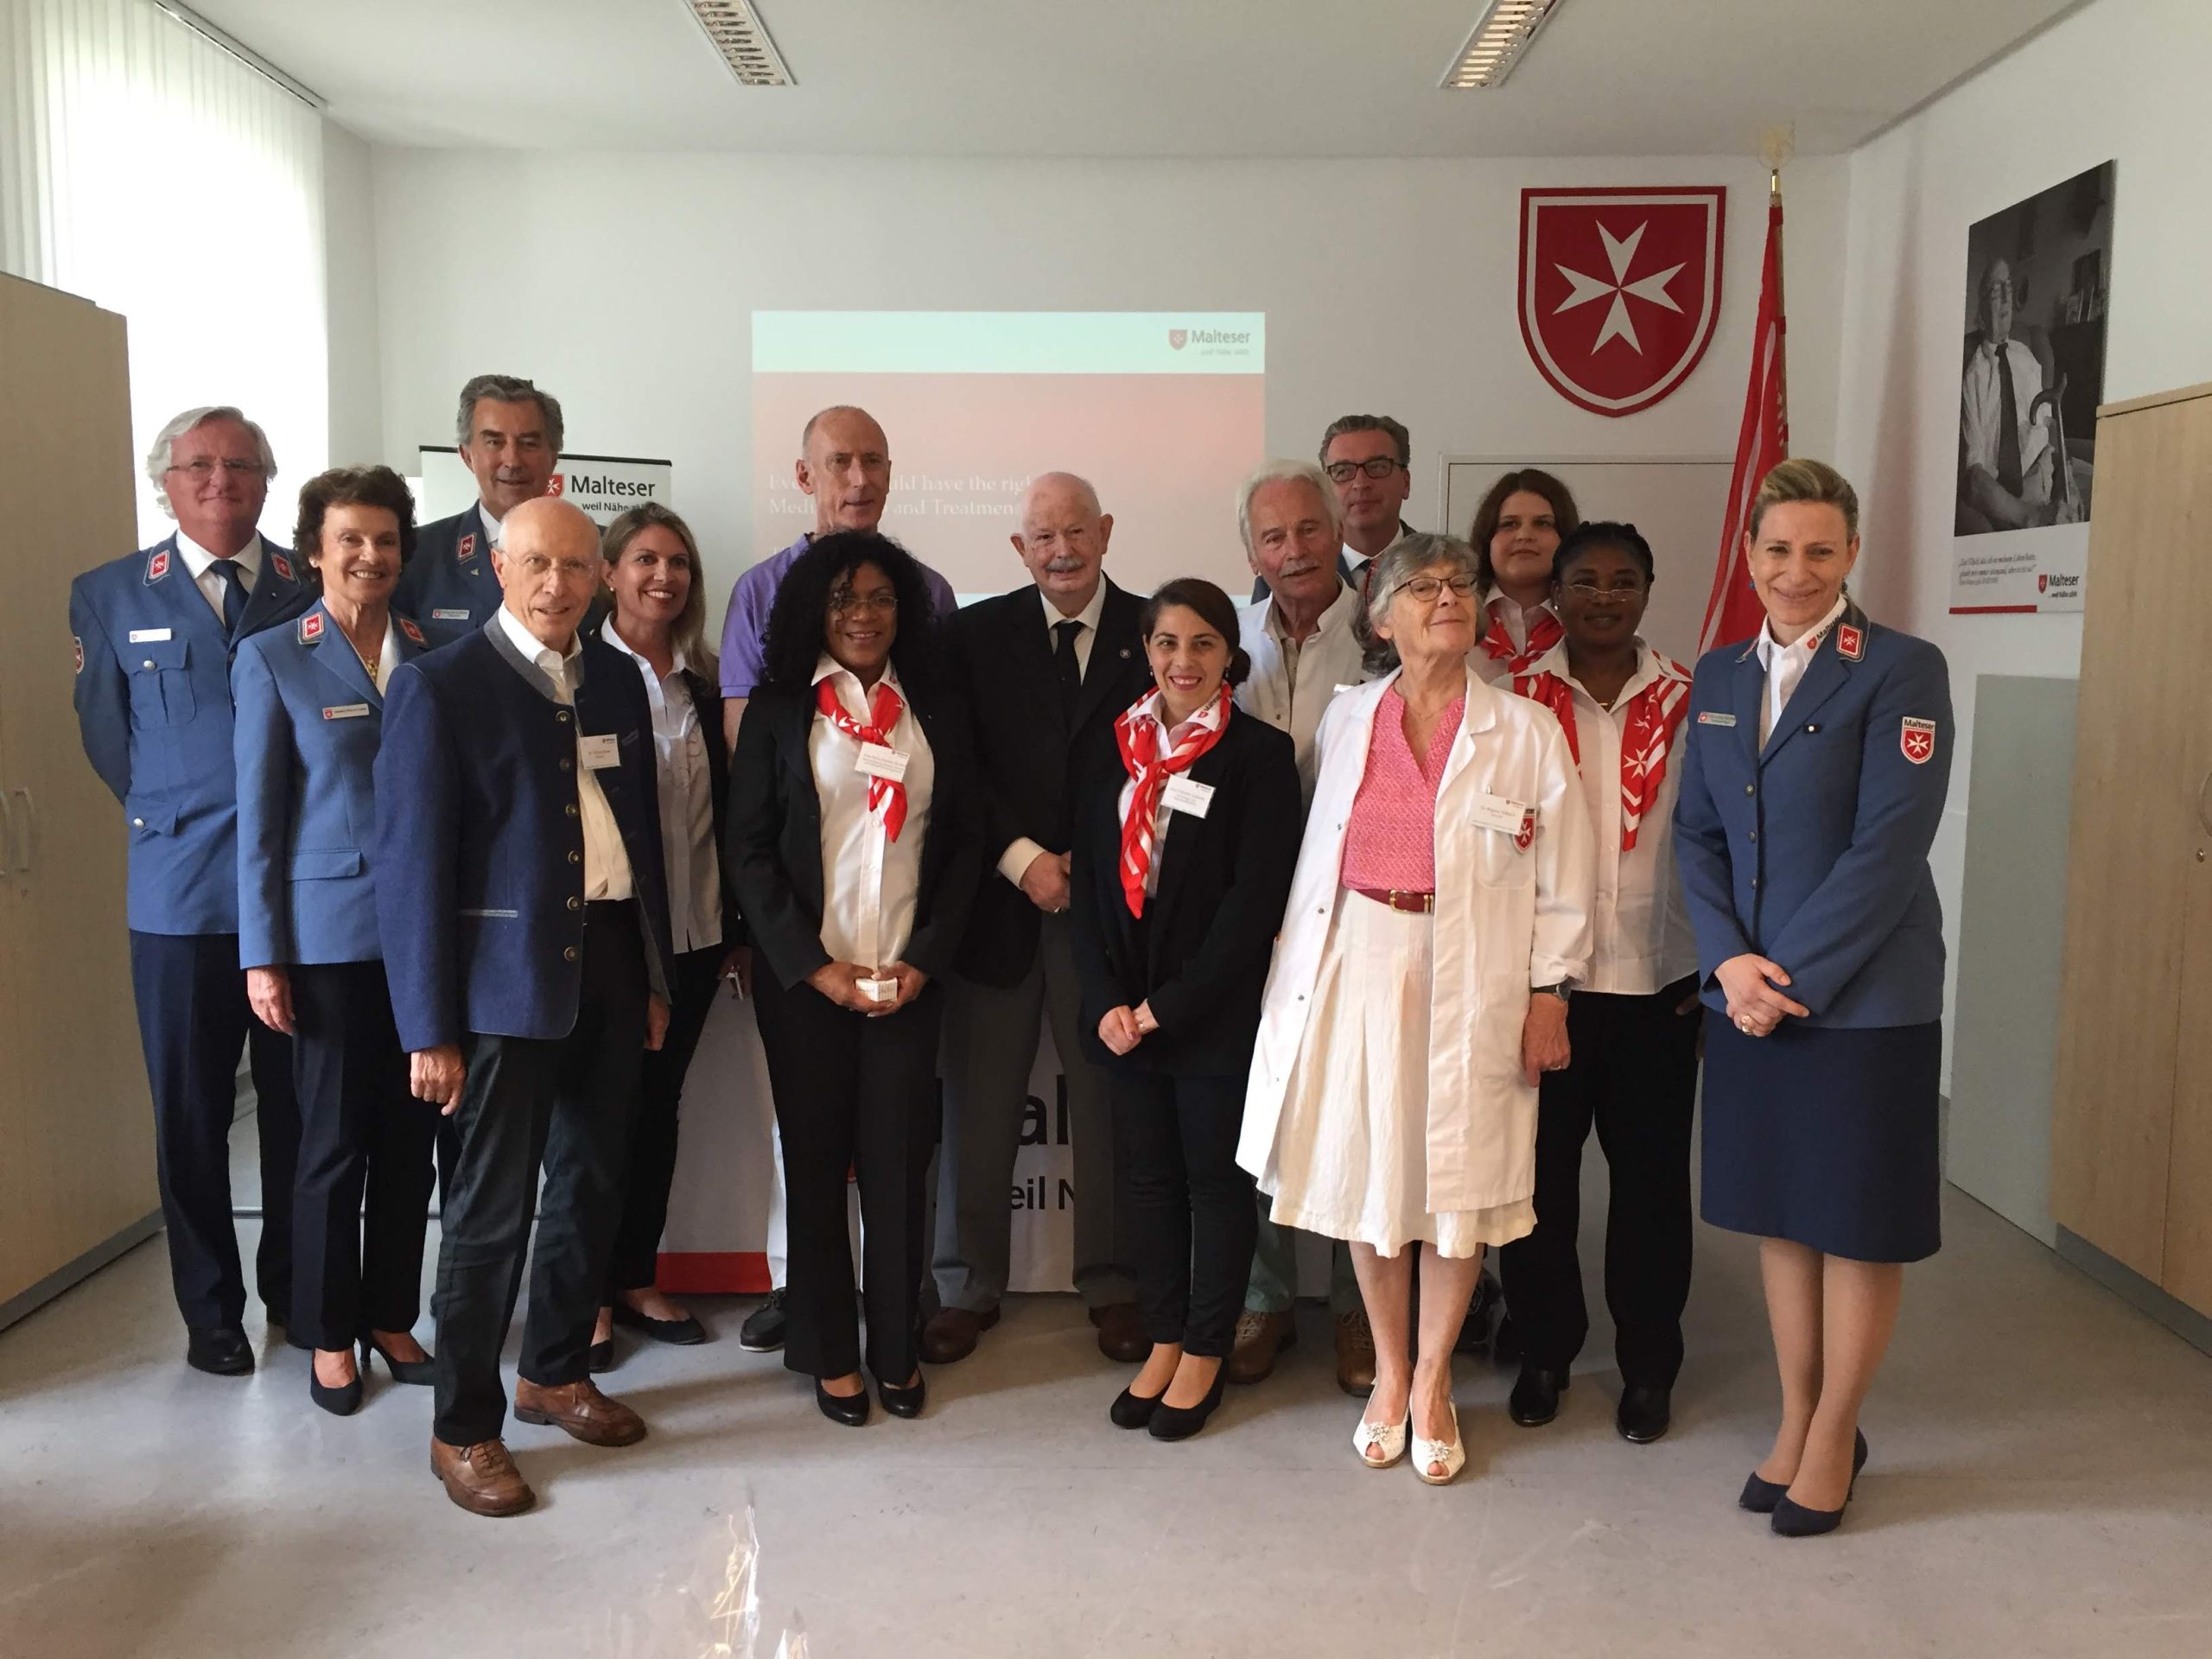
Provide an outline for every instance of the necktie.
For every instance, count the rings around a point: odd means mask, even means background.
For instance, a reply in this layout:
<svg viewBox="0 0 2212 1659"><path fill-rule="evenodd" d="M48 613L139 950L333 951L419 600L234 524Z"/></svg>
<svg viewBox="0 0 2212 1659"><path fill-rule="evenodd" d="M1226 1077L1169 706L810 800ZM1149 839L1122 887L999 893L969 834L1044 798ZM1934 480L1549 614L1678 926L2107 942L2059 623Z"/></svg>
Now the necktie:
<svg viewBox="0 0 2212 1659"><path fill-rule="evenodd" d="M1996 459L1996 479L2001 488L2016 496L2022 493L2023 480L2016 394L2005 346L1996 346L1994 355L2000 390L2000 422Z"/></svg>
<svg viewBox="0 0 2212 1659"><path fill-rule="evenodd" d="M1052 630L1055 639L1055 671L1063 715L1071 724L1081 687L1081 673L1076 646L1083 624L1076 620L1066 620L1053 624Z"/></svg>
<svg viewBox="0 0 2212 1659"><path fill-rule="evenodd" d="M226 634L235 637L246 607L247 596L239 565L234 558L215 559L211 567L222 576L225 584L222 609L223 619Z"/></svg>

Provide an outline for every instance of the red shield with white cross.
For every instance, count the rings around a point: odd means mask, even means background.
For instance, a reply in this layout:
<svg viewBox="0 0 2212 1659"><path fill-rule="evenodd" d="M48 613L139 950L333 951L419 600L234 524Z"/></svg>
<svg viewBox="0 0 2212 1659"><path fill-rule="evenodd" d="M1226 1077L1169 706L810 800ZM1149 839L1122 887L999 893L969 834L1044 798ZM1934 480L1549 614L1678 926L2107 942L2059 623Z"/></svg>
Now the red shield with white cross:
<svg viewBox="0 0 2212 1659"><path fill-rule="evenodd" d="M1519 290L1520 319L1524 341L1540 372L1564 397L1593 413L1618 417L1652 406L1674 391L1697 365L1712 338L1719 309L1726 187L1525 189L1522 198Z"/></svg>
<svg viewBox="0 0 2212 1659"><path fill-rule="evenodd" d="M1933 720L1904 717L1900 738L1902 752L1905 759L1916 765L1924 765L1931 759L1935 746L1936 726Z"/></svg>

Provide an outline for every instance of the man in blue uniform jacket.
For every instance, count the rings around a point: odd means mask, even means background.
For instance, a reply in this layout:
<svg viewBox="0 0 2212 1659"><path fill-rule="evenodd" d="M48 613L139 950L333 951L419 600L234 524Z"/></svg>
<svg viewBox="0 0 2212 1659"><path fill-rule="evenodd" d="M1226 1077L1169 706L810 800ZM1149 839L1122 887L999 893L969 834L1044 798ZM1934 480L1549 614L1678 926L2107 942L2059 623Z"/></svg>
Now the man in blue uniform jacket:
<svg viewBox="0 0 2212 1659"><path fill-rule="evenodd" d="M508 512L493 561L505 602L482 630L401 667L391 679L375 773L378 927L414 1092L457 1119L461 1143L443 1211L435 1304L438 1331L432 1464L455 1503L478 1515L513 1515L535 1500L505 1448L499 1357L536 1210L537 1231L514 1406L523 1421L555 1424L589 1445L629 1446L646 1433L635 1412L601 1393L588 1376L588 1353L620 1214L644 1047L658 1047L665 1027L671 958L652 724L643 683L628 658L577 631L602 573L595 526L573 505L544 498Z"/></svg>
<svg viewBox="0 0 2212 1659"><path fill-rule="evenodd" d="M472 377L461 391L457 416L458 452L477 480L480 499L463 512L423 525L392 597L392 608L416 619L435 647L480 631L502 606L502 590L492 567L492 551L505 518L518 505L546 494L564 436L561 404L528 379L499 373Z"/></svg>
<svg viewBox="0 0 2212 1659"><path fill-rule="evenodd" d="M245 1294L232 1211L228 1153L237 1061L249 1039L260 1145L264 1216L256 1279L272 1324L289 1321L291 1202L300 1129L289 1040L252 1019L239 960L231 657L239 639L293 605L302 588L289 553L256 531L276 464L264 433L234 407L187 410L162 428L147 454L147 474L179 529L163 542L86 571L73 582L69 609L77 659L74 699L86 754L125 810L129 832L127 906L133 985L156 1119L158 1176L175 1298L188 1331L188 1362L221 1376L250 1374L255 1360L242 1328Z"/></svg>

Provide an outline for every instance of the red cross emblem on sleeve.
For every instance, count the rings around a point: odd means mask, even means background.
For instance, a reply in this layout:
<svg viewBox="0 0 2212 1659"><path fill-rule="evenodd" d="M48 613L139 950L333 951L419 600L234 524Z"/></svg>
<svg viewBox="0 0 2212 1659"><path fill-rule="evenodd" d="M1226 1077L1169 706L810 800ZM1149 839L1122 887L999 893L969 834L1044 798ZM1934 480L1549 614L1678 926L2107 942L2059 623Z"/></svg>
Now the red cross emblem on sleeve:
<svg viewBox="0 0 2212 1659"><path fill-rule="evenodd" d="M1936 724L1933 720L1904 716L1900 740L1902 753L1906 760L1915 765L1924 765L1931 759L1935 747Z"/></svg>

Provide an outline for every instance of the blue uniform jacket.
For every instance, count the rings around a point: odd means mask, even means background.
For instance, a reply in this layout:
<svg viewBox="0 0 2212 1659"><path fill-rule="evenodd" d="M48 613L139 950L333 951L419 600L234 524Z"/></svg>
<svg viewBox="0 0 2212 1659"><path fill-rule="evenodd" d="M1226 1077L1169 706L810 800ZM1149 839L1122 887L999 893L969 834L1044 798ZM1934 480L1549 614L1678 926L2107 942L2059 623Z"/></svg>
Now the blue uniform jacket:
<svg viewBox="0 0 2212 1659"><path fill-rule="evenodd" d="M69 615L77 652L74 697L83 747L96 772L124 806L129 828L127 918L131 931L165 935L223 934L238 931L235 782L230 667L233 644L188 569L174 537L84 572L72 585ZM262 537L261 571L240 623L241 639L295 601L301 588L289 553Z"/></svg>
<svg viewBox="0 0 2212 1659"><path fill-rule="evenodd" d="M414 618L435 647L480 630L503 605L502 589L492 568L491 539L476 503L462 512L419 527L414 550L392 594L392 608Z"/></svg>
<svg viewBox="0 0 2212 1659"><path fill-rule="evenodd" d="M374 763L381 737L384 696L319 598L300 618L243 641L232 670L238 806L239 950L242 967L374 961L380 957L370 849L375 821ZM401 664L427 649L423 632L410 619L394 613Z"/></svg>
<svg viewBox="0 0 2212 1659"><path fill-rule="evenodd" d="M583 842L576 772L579 734L614 736L620 760L595 772L616 820L631 868L653 991L665 996L671 961L653 738L646 693L632 660L594 638L584 639L575 706L564 707L494 625L401 666L390 681L374 772L378 820L371 855L379 932L401 1043L410 1052L456 1041L467 1032L550 1039L568 1035L578 1014L583 927Z"/></svg>
<svg viewBox="0 0 2212 1659"><path fill-rule="evenodd" d="M1713 973L1723 960L1750 950L1776 962L1792 977L1787 994L1811 1010L1810 1024L1839 1028L1918 1025L1941 1018L1945 959L1939 904L1927 859L1944 806L1955 734L1946 662L1933 644L1871 624L1852 603L1816 649L1762 751L1758 741L1766 677L1754 645L1731 645L1706 653L1695 669L1676 816L1678 863L1697 940L1707 1007L1726 1007Z"/></svg>

